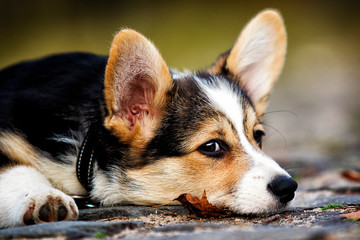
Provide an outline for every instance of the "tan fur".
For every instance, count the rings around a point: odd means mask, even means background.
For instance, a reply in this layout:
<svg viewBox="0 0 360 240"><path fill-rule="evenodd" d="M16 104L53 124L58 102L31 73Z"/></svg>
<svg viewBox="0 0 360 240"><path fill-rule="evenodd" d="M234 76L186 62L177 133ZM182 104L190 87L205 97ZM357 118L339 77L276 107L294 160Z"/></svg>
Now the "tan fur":
<svg viewBox="0 0 360 240"><path fill-rule="evenodd" d="M126 194L133 203L146 205L158 203L166 203L170 200L176 198L181 193L188 193L200 197L204 190L206 190L211 201L219 206L225 206L228 199L233 199L228 196L232 194L233 189L240 180L249 167L248 159L243 154L239 140L229 122L223 117L220 116L216 118L208 119L199 130L194 138L190 139L183 147L188 154L183 157L163 159L140 169L127 171L127 176L132 182L141 187L135 191L129 191L125 189ZM224 158L220 160L209 158L197 151L201 144L212 139L222 139L230 144L231 151Z"/></svg>
<svg viewBox="0 0 360 240"><path fill-rule="evenodd" d="M229 54L224 54L219 57L218 58L213 65L211 65L207 71L210 74L215 75L221 73L223 67L227 59L228 55Z"/></svg>
<svg viewBox="0 0 360 240"><path fill-rule="evenodd" d="M0 135L0 151L4 154L11 160L15 163L29 166L38 167L38 163L37 159L39 159L39 154L35 148L30 144L21 136L17 134L9 132L2 132Z"/></svg>
<svg viewBox="0 0 360 240"><path fill-rule="evenodd" d="M117 34L112 44L111 48L105 76L105 90L106 106L109 113L105 120L105 127L109 129L120 139L133 145L141 148L153 135L153 131L157 126L168 100L166 96L172 85L172 79L167 66L157 50L151 42L137 32L130 30L123 30ZM129 97L126 94L131 87L131 83L132 79L139 76L142 78L144 86L152 90L144 93L148 101L144 107L146 109L132 127L125 115L122 107Z"/></svg>
<svg viewBox="0 0 360 240"><path fill-rule="evenodd" d="M16 133L6 131L1 133L0 134L0 151L5 155L12 161L14 165L24 165L29 166L34 168L46 176L53 186L60 190L61 190L68 194L78 194L85 193L85 191L76 178L75 169L75 165L70 165L60 164L48 158L32 145L22 136ZM10 169L12 166L5 168L6 169Z"/></svg>

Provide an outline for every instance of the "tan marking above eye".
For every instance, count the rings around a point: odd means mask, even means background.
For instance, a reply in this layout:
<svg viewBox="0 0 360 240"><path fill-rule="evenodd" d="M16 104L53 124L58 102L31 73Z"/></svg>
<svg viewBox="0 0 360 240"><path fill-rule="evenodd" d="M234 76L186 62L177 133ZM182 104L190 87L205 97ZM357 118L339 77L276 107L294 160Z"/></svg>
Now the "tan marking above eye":
<svg viewBox="0 0 360 240"><path fill-rule="evenodd" d="M263 125L258 123L253 127L253 132L257 131L261 131L265 133L265 129Z"/></svg>
<svg viewBox="0 0 360 240"><path fill-rule="evenodd" d="M265 136L265 131L263 125L259 124L258 124L256 125L255 125L252 132L254 141L256 143L261 150L262 148L262 141L264 134Z"/></svg>

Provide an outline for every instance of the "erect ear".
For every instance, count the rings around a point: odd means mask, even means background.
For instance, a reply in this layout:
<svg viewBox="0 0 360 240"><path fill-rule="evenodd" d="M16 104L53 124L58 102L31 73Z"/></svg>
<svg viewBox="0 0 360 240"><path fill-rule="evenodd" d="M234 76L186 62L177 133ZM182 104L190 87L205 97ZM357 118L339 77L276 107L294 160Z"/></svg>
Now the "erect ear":
<svg viewBox="0 0 360 240"><path fill-rule="evenodd" d="M105 121L105 126L121 139L130 142L135 139L142 141L149 138L152 134L164 111L168 100L167 93L171 89L173 81L168 68L160 54L153 44L140 34L132 30L121 30L115 37L112 44L105 74L105 95L107 114Z"/></svg>
<svg viewBox="0 0 360 240"><path fill-rule="evenodd" d="M271 10L265 10L253 18L245 27L239 36L231 50L219 57L215 64L208 70L212 74L228 74L236 79L242 88L245 89L253 103L258 117L262 116L265 110L269 94L282 69L286 52L286 31L281 17L278 12Z"/></svg>

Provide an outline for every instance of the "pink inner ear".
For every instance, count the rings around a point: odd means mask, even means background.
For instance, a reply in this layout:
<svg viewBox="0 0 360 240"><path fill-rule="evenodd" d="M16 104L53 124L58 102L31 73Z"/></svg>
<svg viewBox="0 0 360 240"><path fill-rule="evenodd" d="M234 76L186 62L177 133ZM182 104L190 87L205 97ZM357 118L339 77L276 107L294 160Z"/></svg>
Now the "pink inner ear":
<svg viewBox="0 0 360 240"><path fill-rule="evenodd" d="M130 130L135 126L136 122L142 120L144 116L150 114L151 97L153 94L153 89L148 81L138 81L131 86L128 92L128 96L127 101L123 103L123 108L125 112L125 115L129 122Z"/></svg>
<svg viewBox="0 0 360 240"><path fill-rule="evenodd" d="M130 126L130 128L133 128L136 123L137 120L142 120L144 113L147 114L149 113L149 107L146 105L134 104L136 105L131 105L130 107L126 109L126 116L129 122Z"/></svg>

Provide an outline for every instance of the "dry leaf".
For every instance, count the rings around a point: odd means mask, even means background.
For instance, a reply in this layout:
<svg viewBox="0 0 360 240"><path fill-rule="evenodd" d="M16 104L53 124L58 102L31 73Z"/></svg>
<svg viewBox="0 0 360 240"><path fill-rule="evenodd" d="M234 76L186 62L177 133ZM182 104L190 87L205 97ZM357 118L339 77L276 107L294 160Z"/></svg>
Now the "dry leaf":
<svg viewBox="0 0 360 240"><path fill-rule="evenodd" d="M179 198L173 199L179 201L182 205L189 208L192 212L198 216L203 218L218 217L226 217L231 215L231 211L226 211L215 206L209 203L206 196L206 192L205 189L203 195L200 200L196 197L192 197L191 195L187 193L182 194L178 197Z"/></svg>
<svg viewBox="0 0 360 240"><path fill-rule="evenodd" d="M339 217L344 218L351 220L358 220L356 221L360 220L360 211L355 212L346 214L343 214Z"/></svg>
<svg viewBox="0 0 360 240"><path fill-rule="evenodd" d="M345 170L342 172L342 176L349 180L356 181L356 182L360 182L360 172L353 170Z"/></svg>

